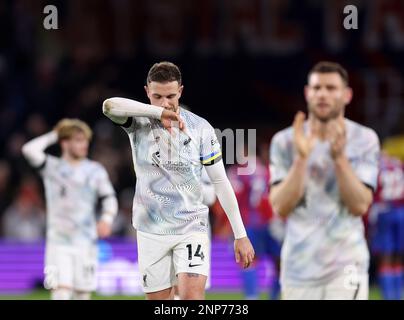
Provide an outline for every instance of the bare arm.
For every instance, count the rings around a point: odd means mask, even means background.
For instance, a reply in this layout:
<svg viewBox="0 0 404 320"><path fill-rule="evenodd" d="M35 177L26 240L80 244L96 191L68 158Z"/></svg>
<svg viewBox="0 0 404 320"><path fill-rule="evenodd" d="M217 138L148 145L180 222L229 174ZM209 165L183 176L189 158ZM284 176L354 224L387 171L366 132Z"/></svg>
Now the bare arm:
<svg viewBox="0 0 404 320"><path fill-rule="evenodd" d="M327 138L330 142L330 148L331 156L334 160L335 170L341 200L348 209L350 213L356 216L360 216L366 213L373 200L373 193L360 178L351 165L344 152L346 143L346 131L343 117L330 122L327 129ZM376 135L369 135L369 145L361 156L362 160L358 167L366 168L367 172L372 172L376 170L376 174L373 174L375 184L377 179L377 175L379 144L378 139ZM365 178L362 173L362 178L365 181L373 179Z"/></svg>
<svg viewBox="0 0 404 320"><path fill-rule="evenodd" d="M373 200L373 195L371 190L363 183L358 178L355 174L353 170L351 165L346 157L343 155L335 159L335 169L339 191L342 201L348 209L353 215L359 216L365 214Z"/></svg>
<svg viewBox="0 0 404 320"><path fill-rule="evenodd" d="M300 201L304 193L304 186L306 171L307 159L300 157L296 157L291 168L286 177L283 181L278 184L271 186L270 191L270 201L272 205L275 212L281 216L285 217L289 215Z"/></svg>
<svg viewBox="0 0 404 320"><path fill-rule="evenodd" d="M295 153L292 165L285 176L280 183L270 187L270 201L275 212L282 217L288 216L294 209L304 195L307 160L317 140L317 136L313 130L306 136L303 128L305 117L304 113L298 112L295 117L293 125L294 135L293 139ZM279 165L285 156L280 150L281 148L277 146L278 142L273 141L275 155L270 155L276 163L273 170L285 170L284 166Z"/></svg>

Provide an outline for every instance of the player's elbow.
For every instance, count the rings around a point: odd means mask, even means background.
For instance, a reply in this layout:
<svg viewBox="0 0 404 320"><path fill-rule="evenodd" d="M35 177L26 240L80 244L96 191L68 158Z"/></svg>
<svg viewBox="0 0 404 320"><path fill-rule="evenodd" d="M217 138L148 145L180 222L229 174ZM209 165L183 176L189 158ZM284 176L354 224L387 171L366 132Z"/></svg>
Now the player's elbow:
<svg viewBox="0 0 404 320"><path fill-rule="evenodd" d="M103 103L102 108L103 114L107 116L110 115L111 111L111 110L113 107L113 103L111 98L108 99L106 99Z"/></svg>
<svg viewBox="0 0 404 320"><path fill-rule="evenodd" d="M288 210L287 206L284 205L281 200L277 197L275 192L270 192L269 199L270 203L275 214L276 214L281 217L287 217L290 212L290 210Z"/></svg>
<svg viewBox="0 0 404 320"><path fill-rule="evenodd" d="M29 157L32 152L30 146L30 144L29 143L25 143L22 147L21 151L23 156L27 159L28 157L29 159Z"/></svg>
<svg viewBox="0 0 404 320"><path fill-rule="evenodd" d="M109 117L114 114L114 111L118 109L118 99L116 98L109 98L105 100L104 100L102 108L104 115L108 116Z"/></svg>
<svg viewBox="0 0 404 320"><path fill-rule="evenodd" d="M369 208L370 204L363 202L364 203L359 203L351 206L348 208L351 214L355 216L362 216L367 213L367 212Z"/></svg>
<svg viewBox="0 0 404 320"><path fill-rule="evenodd" d="M367 213L373 201L373 194L371 190L370 189L366 189L361 195L361 196L360 200L355 200L352 204L348 205L348 210L355 216L361 216Z"/></svg>
<svg viewBox="0 0 404 320"><path fill-rule="evenodd" d="M274 213L280 217L285 218L291 213L291 211L290 209L285 207L286 206L276 206L276 204L273 208Z"/></svg>

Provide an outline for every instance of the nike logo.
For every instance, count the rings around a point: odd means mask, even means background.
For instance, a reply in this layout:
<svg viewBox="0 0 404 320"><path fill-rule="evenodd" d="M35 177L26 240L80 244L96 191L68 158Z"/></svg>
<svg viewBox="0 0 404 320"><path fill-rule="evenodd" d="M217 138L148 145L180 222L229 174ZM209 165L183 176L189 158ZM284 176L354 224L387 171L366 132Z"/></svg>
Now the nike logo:
<svg viewBox="0 0 404 320"><path fill-rule="evenodd" d="M193 264L189 263L189 267L193 267L200 266L203 264Z"/></svg>

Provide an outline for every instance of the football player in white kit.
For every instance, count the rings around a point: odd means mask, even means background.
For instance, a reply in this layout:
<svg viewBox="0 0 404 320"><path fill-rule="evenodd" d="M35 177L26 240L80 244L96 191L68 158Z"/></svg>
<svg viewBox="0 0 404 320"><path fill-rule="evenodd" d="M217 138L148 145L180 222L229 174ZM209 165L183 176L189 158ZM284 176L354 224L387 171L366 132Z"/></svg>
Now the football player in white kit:
<svg viewBox="0 0 404 320"><path fill-rule="evenodd" d="M281 290L283 299L368 299L368 276L369 254L365 238L362 217L372 202L378 174L379 140L374 131L344 117L345 108L352 98L352 90L348 85L348 74L339 64L328 62L319 62L309 73L305 93L309 114L307 122L303 112L297 113L292 127L282 130L273 137L270 152L271 183L270 200L276 213L287 218L286 232L281 254Z"/></svg>
<svg viewBox="0 0 404 320"><path fill-rule="evenodd" d="M47 220L45 262L45 288L50 289L52 300L65 300L69 299L86 300L91 299L91 293L96 287L97 247L97 238L110 236L111 226L118 207L114 189L110 181L106 170L100 163L92 161L87 158L89 144L92 134L91 130L86 123L77 119L64 119L59 121L54 130L27 142L22 149L23 154L30 164L38 169L44 182L47 210ZM59 141L62 152L61 158L44 153L46 148ZM101 216L97 223L96 216L97 201L101 201Z"/></svg>
<svg viewBox="0 0 404 320"><path fill-rule="evenodd" d="M178 285L180 299L204 299L206 278L209 272L210 253L208 232L209 228L208 209L203 203L202 170L204 166L218 198L230 221L235 237L234 246L236 261L241 263L245 268L249 267L254 257L254 251L245 231L234 192L227 177L221 157L221 148L212 126L204 119L178 106L183 88L180 71L177 66L168 61L154 64L148 74L145 89L151 105L124 98L110 98L103 102L103 113L115 123L123 127L129 137L137 180L133 208L133 224L137 231L139 268L143 278L143 287L147 299L173 299L173 286Z"/></svg>

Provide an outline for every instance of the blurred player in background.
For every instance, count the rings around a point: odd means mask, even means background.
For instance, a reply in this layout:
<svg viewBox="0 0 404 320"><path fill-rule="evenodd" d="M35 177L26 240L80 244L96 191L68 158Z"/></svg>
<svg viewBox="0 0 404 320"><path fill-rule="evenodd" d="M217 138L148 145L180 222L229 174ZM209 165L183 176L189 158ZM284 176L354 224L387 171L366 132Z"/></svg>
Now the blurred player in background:
<svg viewBox="0 0 404 320"><path fill-rule="evenodd" d="M241 263L246 268L250 266L254 257L254 251L245 231L234 192L226 175L221 155L221 148L213 128L206 120L179 107L179 101L183 89L180 69L169 61L154 64L148 74L145 89L151 105L124 98L110 98L103 102L103 113L114 122L122 126L129 136L137 180L134 201L133 223L137 233L139 267L143 277L143 287L147 299L172 299L174 292L173 287L178 284L180 299L204 299L206 279L209 272L210 248L208 233L209 227L208 208L203 203L201 177L204 166L218 198L226 212L231 223L235 237L234 246L236 261Z"/></svg>
<svg viewBox="0 0 404 320"><path fill-rule="evenodd" d="M362 215L366 213L373 199L373 192L376 188L378 172L379 140L375 132L371 129L349 120L344 117L345 108L352 100L352 90L348 85L348 73L339 64L328 62L320 62L313 67L309 74L305 92L309 116L306 122L304 112L299 112L295 117L293 126L281 131L274 136L271 143L271 183L270 198L273 209L278 214L287 218L286 232L281 255L281 282L283 299L368 299L368 280L369 254L364 234Z"/></svg>
<svg viewBox="0 0 404 320"><path fill-rule="evenodd" d="M390 300L401 300L402 295L403 277L404 236L404 172L403 163L399 160L382 153L380 164L380 168L377 191L375 195L375 201L370 211L370 220L377 223L370 229L375 229L375 233L371 240L373 250L378 257L378 264L377 269L379 285L381 289L383 298Z"/></svg>
<svg viewBox="0 0 404 320"><path fill-rule="evenodd" d="M55 300L64 300L71 299L86 300L91 298L91 293L96 287L97 245L97 235L102 238L110 235L112 222L117 212L117 203L115 192L104 167L100 164L87 158L89 145L92 133L87 124L77 119L64 119L59 121L54 130L30 141L23 146L22 150L23 154L30 164L38 170L43 179L45 188L47 209L47 222L45 264L45 287L51 290L51 298ZM45 153L46 148L58 142L63 153L60 158ZM96 217L97 201L101 201L101 217L97 223Z"/></svg>
<svg viewBox="0 0 404 320"><path fill-rule="evenodd" d="M272 209L269 203L268 194L269 196L269 167L262 157L262 153L268 150L259 148L260 156L256 157L256 152L245 148L243 157L248 159L248 164L255 160L256 166L254 173L247 175L239 175L238 171L243 165L235 164L228 168L227 173L236 195L240 208L241 215L246 226L247 234L252 243L256 253L256 259L251 268L242 270L241 276L243 284L243 289L246 300L259 299L260 290L259 277L257 267L260 259L267 255L271 258L275 265L275 270L276 274L273 282L270 286L269 298L273 300L277 299L280 289L278 278L280 253L281 245L278 241L273 238L268 227L272 216Z"/></svg>

